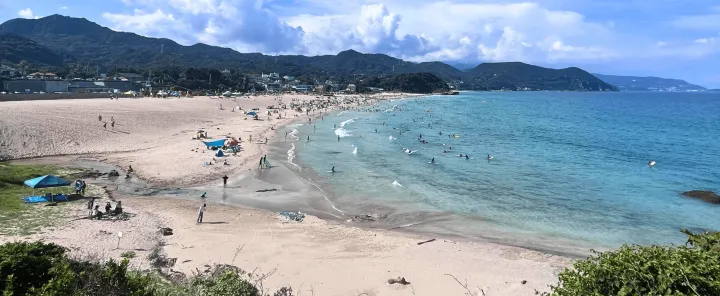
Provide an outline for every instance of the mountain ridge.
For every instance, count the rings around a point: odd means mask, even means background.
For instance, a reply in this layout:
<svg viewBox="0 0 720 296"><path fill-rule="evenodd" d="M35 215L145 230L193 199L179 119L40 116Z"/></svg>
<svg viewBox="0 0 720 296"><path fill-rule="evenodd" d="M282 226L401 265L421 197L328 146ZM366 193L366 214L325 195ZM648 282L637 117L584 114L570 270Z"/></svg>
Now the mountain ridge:
<svg viewBox="0 0 720 296"><path fill-rule="evenodd" d="M591 74L606 82L614 85L623 91L706 91L707 89L699 85L688 83L687 81L680 79L673 79L650 76L637 76L615 75L593 73Z"/></svg>
<svg viewBox="0 0 720 296"><path fill-rule="evenodd" d="M201 43L185 46L166 38L151 38L128 32L118 32L83 18L76 18L59 15L52 15L38 19L12 19L0 25L0 32L18 35L46 48L50 51L61 53L63 65L74 64L91 65L105 68L164 68L172 66L191 68L235 69L244 73L277 72L286 75L318 80L335 79L342 81L354 81L361 76L394 75L409 73L431 73L462 89L481 90L559 90L582 91L618 90L613 86L579 68L551 69L518 62L500 63L483 63L465 72L443 62L426 62L418 63L406 61L383 54L364 54L351 49L332 55L309 56L293 55L270 56L259 53L241 53L229 48L213 46ZM58 65L56 60L47 65Z"/></svg>

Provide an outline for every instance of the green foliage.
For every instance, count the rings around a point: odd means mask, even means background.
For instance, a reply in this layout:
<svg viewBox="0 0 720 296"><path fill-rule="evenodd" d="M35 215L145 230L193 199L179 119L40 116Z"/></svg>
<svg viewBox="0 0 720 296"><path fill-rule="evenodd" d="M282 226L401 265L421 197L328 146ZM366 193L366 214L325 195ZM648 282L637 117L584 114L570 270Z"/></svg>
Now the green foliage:
<svg viewBox="0 0 720 296"><path fill-rule="evenodd" d="M586 260L576 262L572 268L564 270L559 276L558 286L551 286L551 292L544 295L563 296L580 295L595 296L616 295L621 296L628 295L720 295L720 254L718 250L720 243L720 234L716 233L693 234L683 230L689 237L688 246L623 246L619 250L610 252L597 252Z"/></svg>
<svg viewBox="0 0 720 296"><path fill-rule="evenodd" d="M123 252L120 256L123 258L131 259L136 257L136 253L133 251L125 251L127 252Z"/></svg>
<svg viewBox="0 0 720 296"><path fill-rule="evenodd" d="M31 40L39 45L62 55L65 67L75 65L79 77L83 77L87 65L98 66L109 72L114 68L133 68L145 70L153 69L154 77L180 89L191 90L227 87L236 90L246 90L252 88L246 80L231 77L221 83L220 76L213 75L213 83L209 83L209 75L193 73L180 78L181 69L195 68L216 69L230 69L243 73L277 72L283 75L295 76L301 81L315 84L330 79L343 84L377 76L413 73L431 73L445 80L466 82L460 85L465 89L482 90L508 89L513 90L528 88L534 90L617 90L613 87L579 68L550 69L519 63L486 63L467 71L461 71L449 65L439 62L413 63L381 54L363 54L353 50L344 51L334 55L308 57L295 55L271 56L255 53L240 53L231 49L200 44L184 46L167 39L149 38L130 33L114 31L87 20L56 15L35 20L15 18L0 25L0 32L15 34ZM415 91L414 86L395 81L387 87L399 90L404 87ZM54 65L48 61L43 61L27 58L40 64ZM21 58L12 56L13 61ZM71 74L76 71L64 71Z"/></svg>
<svg viewBox="0 0 720 296"><path fill-rule="evenodd" d="M173 282L155 272L145 273L129 270L127 258L120 262L112 260L102 263L75 260L67 257L65 248L54 244L20 242L0 245L0 290L4 296L60 296L91 295L116 296L263 296L261 289L249 281L250 276L234 266L217 266L214 271L200 274L188 280ZM277 296L292 296L292 289L284 288L273 294Z"/></svg>
<svg viewBox="0 0 720 296"><path fill-rule="evenodd" d="M252 284L242 278L238 272L230 270L226 270L217 277L206 278L200 277L191 281L190 286L191 295L206 295L229 296L261 296L261 292Z"/></svg>
<svg viewBox="0 0 720 296"><path fill-rule="evenodd" d="M66 249L55 244L33 243L19 242L0 245L0 291L3 291L4 295L25 295L30 290L36 288L40 288L47 283L56 278L56 274L61 268L62 263Z"/></svg>
<svg viewBox="0 0 720 296"><path fill-rule="evenodd" d="M446 91L449 89L446 83L440 78L430 73L407 73L403 74L400 74L361 80L356 83L360 92L364 92L369 87L378 87L390 91L396 91L414 93L431 93L435 92Z"/></svg>

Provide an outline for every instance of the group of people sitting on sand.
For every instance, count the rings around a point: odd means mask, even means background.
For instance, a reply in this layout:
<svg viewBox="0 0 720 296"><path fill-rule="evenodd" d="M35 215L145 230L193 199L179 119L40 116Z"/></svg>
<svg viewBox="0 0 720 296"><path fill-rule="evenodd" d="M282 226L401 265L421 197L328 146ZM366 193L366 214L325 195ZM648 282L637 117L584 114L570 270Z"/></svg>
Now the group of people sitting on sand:
<svg viewBox="0 0 720 296"><path fill-rule="evenodd" d="M121 201L117 201L113 210L111 202L107 202L105 206L105 212L102 212L99 207L101 205L95 205L95 198L92 198L88 203L89 219L102 219L104 215L107 216L115 216L121 214L123 211Z"/></svg>

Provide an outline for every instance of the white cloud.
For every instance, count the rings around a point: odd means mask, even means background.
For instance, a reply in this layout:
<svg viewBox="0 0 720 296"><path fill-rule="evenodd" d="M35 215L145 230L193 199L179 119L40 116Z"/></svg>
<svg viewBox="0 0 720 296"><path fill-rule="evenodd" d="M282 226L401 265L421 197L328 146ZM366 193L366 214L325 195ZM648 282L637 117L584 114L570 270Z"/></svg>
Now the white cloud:
<svg viewBox="0 0 720 296"><path fill-rule="evenodd" d="M578 12L547 8L537 3L469 3L464 0L386 0L385 4L371 3L366 0L305 0L301 3L264 0L121 0L135 10L130 14L104 13L103 17L117 30L130 31L149 36L170 38L185 44L200 42L233 48L242 52L261 52L273 54L303 54L307 55L334 54L342 50L353 49L363 52L382 53L413 61L444 60L519 61L546 64L550 63L601 62L616 59L674 54L687 54L694 56L711 53L717 42L697 43L690 42L681 46L668 41L659 42L636 36L625 36L612 20L590 21ZM705 19L678 18L676 25L700 27L701 22L707 24Z"/></svg>
<svg viewBox="0 0 720 296"><path fill-rule="evenodd" d="M62 6L58 9L64 11L65 11L69 9L68 6Z"/></svg>
<svg viewBox="0 0 720 296"><path fill-rule="evenodd" d="M21 10L17 13L19 17L29 19L38 18L36 17L35 17L31 9L30 8L26 8Z"/></svg>

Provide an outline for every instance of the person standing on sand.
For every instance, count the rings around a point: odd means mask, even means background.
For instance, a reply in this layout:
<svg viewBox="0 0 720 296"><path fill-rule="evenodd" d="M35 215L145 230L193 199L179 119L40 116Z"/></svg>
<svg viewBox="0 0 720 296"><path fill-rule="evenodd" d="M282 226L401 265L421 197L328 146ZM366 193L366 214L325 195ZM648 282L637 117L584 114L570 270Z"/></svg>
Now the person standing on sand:
<svg viewBox="0 0 720 296"><path fill-rule="evenodd" d="M261 157L259 163L259 168L262 169L263 167L264 157Z"/></svg>
<svg viewBox="0 0 720 296"><path fill-rule="evenodd" d="M223 181L223 187L227 187L227 183L228 177L229 176L225 175L222 177Z"/></svg>
<svg viewBox="0 0 720 296"><path fill-rule="evenodd" d="M287 140L288 132L285 132L285 142Z"/></svg>
<svg viewBox="0 0 720 296"><path fill-rule="evenodd" d="M104 129L106 129L107 124L105 121L103 125Z"/></svg>
<svg viewBox="0 0 720 296"><path fill-rule="evenodd" d="M199 211L197 217L197 223L202 223L203 218L204 214L204 212L206 209L206 204L203 204L199 209Z"/></svg>
<svg viewBox="0 0 720 296"><path fill-rule="evenodd" d="M102 116L100 115L98 115L98 120L101 121L102 121Z"/></svg>
<svg viewBox="0 0 720 296"><path fill-rule="evenodd" d="M88 217L92 217L93 211L93 209L95 197L92 197L89 201L87 205L88 213Z"/></svg>

